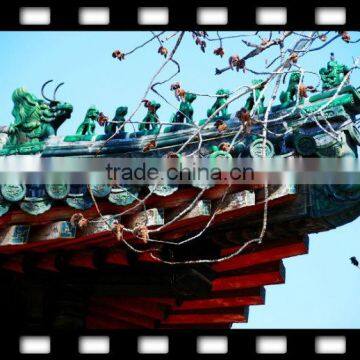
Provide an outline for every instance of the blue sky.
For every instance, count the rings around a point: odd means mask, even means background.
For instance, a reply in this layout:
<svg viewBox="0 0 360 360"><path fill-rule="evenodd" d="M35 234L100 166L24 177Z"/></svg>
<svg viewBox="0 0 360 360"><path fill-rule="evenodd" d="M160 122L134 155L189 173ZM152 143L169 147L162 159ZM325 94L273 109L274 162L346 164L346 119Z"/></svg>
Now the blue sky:
<svg viewBox="0 0 360 360"><path fill-rule="evenodd" d="M70 134L75 132L90 105L95 105L108 116L112 117L117 106L127 105L130 113L142 97L150 79L164 59L156 53L160 44L154 42L130 56L123 63L113 59L111 55L116 48L126 52L152 35L147 32L0 32L1 55L0 60L0 126L9 124L12 120L11 115L12 106L11 95L15 88L23 86L40 97L40 86L48 79L66 83L59 93L58 99L74 104L74 115L59 130L60 135ZM251 307L248 325L240 325L241 328L321 328L357 328L360 324L360 270L350 265L349 257L355 255L360 258L359 242L360 219L333 231L310 236L310 254L286 260L286 284L267 287L266 306ZM213 94L221 87L232 89L251 83L252 75L239 72L228 72L219 77L214 75L215 67L225 67L229 55L246 53L249 49L238 39L224 41L225 55L223 59L212 54L219 42L209 42L206 55L202 53L188 33L176 56L181 65L181 74L174 78L188 91ZM337 40L321 51L312 53L299 62L307 70L317 72L328 60L331 51L340 62L351 65L353 58L360 55L360 43L349 45ZM207 110L213 103L210 98L198 98L194 104L196 120L204 118ZM263 70L266 59L270 61L277 52L273 50L249 61L247 65L255 70ZM162 121L169 120L174 110L164 103L158 113ZM177 105L167 83L158 89L173 103ZM171 63L158 79L164 79L175 70ZM360 86L360 72L352 74L351 82L356 86ZM306 75L305 84L316 84L317 78L312 75ZM244 104L243 99L230 106L230 111L236 111ZM142 108L134 119L140 121L145 114L146 109ZM167 45L170 49L176 39L172 39ZM354 39L360 35L352 33ZM98 134L103 131L98 127ZM149 96L150 100L157 97Z"/></svg>

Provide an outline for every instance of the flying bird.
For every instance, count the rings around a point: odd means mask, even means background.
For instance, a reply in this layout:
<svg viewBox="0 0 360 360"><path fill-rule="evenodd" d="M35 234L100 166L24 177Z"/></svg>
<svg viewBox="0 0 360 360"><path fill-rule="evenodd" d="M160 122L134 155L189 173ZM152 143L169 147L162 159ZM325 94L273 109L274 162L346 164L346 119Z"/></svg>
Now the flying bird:
<svg viewBox="0 0 360 360"><path fill-rule="evenodd" d="M353 265L358 267L359 265L359 263L356 257L354 257L354 256L350 258L350 260Z"/></svg>

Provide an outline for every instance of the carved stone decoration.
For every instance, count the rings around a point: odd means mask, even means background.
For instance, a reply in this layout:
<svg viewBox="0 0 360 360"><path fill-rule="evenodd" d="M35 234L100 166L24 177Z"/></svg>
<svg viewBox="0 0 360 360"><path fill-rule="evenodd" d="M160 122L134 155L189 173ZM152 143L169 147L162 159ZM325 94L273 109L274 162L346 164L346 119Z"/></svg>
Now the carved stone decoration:
<svg viewBox="0 0 360 360"><path fill-rule="evenodd" d="M269 192L271 193L269 196L269 200L273 200L287 195L294 195L298 192L297 191L296 185L292 185L288 184L290 185L280 185L279 187L275 188L275 185L272 189L270 186Z"/></svg>
<svg viewBox="0 0 360 360"><path fill-rule="evenodd" d="M126 120L125 116L126 116L128 111L128 107L126 106L121 106L116 109L116 111L115 115L111 122L108 122L105 126L105 134L108 135L112 135L116 133L117 132L125 132L124 123L125 125Z"/></svg>
<svg viewBox="0 0 360 360"><path fill-rule="evenodd" d="M162 196L168 196L174 193L178 190L178 186L174 185L149 185L148 187L150 192L152 192L157 195Z"/></svg>
<svg viewBox="0 0 360 360"><path fill-rule="evenodd" d="M228 153L228 152L220 150L217 150L215 151L209 155L209 159L210 158L214 159L219 157L221 158L222 157L230 159L232 158L231 154Z"/></svg>
<svg viewBox="0 0 360 360"><path fill-rule="evenodd" d="M355 143L356 145L360 146L360 131L356 124L352 124L348 131L349 131L350 136Z"/></svg>
<svg viewBox="0 0 360 360"><path fill-rule="evenodd" d="M50 197L56 200L60 200L66 198L70 191L70 186L66 184L46 184L46 191Z"/></svg>
<svg viewBox="0 0 360 360"><path fill-rule="evenodd" d="M179 109L177 113L173 115L170 121L177 124L172 125L170 129L170 131L175 131L179 130L188 129L188 127L180 124L184 123L189 124L193 124L193 116L194 110L192 104L194 100L198 97L194 94L190 93L186 93L185 98L181 101Z"/></svg>
<svg viewBox="0 0 360 360"><path fill-rule="evenodd" d="M70 206L76 209L83 210L89 209L93 206L93 202L91 198L89 196L82 194L69 194L69 195L66 199L66 203Z"/></svg>
<svg viewBox="0 0 360 360"><path fill-rule="evenodd" d="M322 82L323 90L331 89L340 85L344 79L345 75L351 70L345 65L341 64L334 59L331 59L327 64L327 68L321 68L319 72Z"/></svg>
<svg viewBox="0 0 360 360"><path fill-rule="evenodd" d="M294 145L297 152L301 155L305 156L309 156L315 153L316 151L316 142L314 138L312 136L304 134L296 134L294 138Z"/></svg>
<svg viewBox="0 0 360 360"><path fill-rule="evenodd" d="M293 72L290 77L288 86L286 91L282 91L280 95L280 101L282 105L282 107L288 107L292 102L296 100L298 93L298 86L301 79L301 75L300 72Z"/></svg>
<svg viewBox="0 0 360 360"><path fill-rule="evenodd" d="M144 105L147 110L148 110L146 115L142 121L139 125L139 131L143 131L146 134L155 134L159 132L160 128L159 122L160 122L157 114L157 110L161 107L161 104L160 104L155 101L143 100Z"/></svg>
<svg viewBox="0 0 360 360"><path fill-rule="evenodd" d="M0 202L0 216L4 215L5 214L9 211L10 206L6 203L4 202Z"/></svg>
<svg viewBox="0 0 360 360"><path fill-rule="evenodd" d="M325 147L319 148L316 153L319 157L336 158L342 157L343 153L342 148L342 144L340 143L336 143L336 144Z"/></svg>
<svg viewBox="0 0 360 360"><path fill-rule="evenodd" d="M83 121L80 125L77 130L76 135L80 136L84 136L88 135L92 136L96 134L95 133L96 123L99 117L100 113L100 112L96 107L92 106L87 110L87 112Z"/></svg>
<svg viewBox="0 0 360 360"><path fill-rule="evenodd" d="M91 190L95 197L99 197L101 198L105 197L109 195L111 191L111 187L105 184L97 184L95 185L91 185Z"/></svg>
<svg viewBox="0 0 360 360"><path fill-rule="evenodd" d="M253 192L246 190L244 191L235 193L227 195L222 203L221 201L215 201L213 208L219 214L224 212L233 210L238 209L244 207L251 206L255 205L255 196L254 192Z"/></svg>
<svg viewBox="0 0 360 360"><path fill-rule="evenodd" d="M36 232L36 241L44 241L60 239L70 239L75 238L76 234L76 227L71 224L70 222L66 221L61 221L53 223L40 228Z"/></svg>
<svg viewBox="0 0 360 360"><path fill-rule="evenodd" d="M2 196L0 192L0 216L1 216L8 212L10 208L10 205Z"/></svg>
<svg viewBox="0 0 360 360"><path fill-rule="evenodd" d="M261 158L263 155L263 139L260 138L253 141L250 145L249 151L252 158ZM266 158L270 158L274 157L275 153L274 146L269 140L266 140L265 145L265 154L264 154Z"/></svg>
<svg viewBox="0 0 360 360"><path fill-rule="evenodd" d="M26 225L14 225L7 228L5 229L0 231L0 246L13 245L20 245L25 244L28 242L28 238L30 229L30 226Z"/></svg>
<svg viewBox="0 0 360 360"><path fill-rule="evenodd" d="M334 226L338 226L347 223L357 216L360 206L359 202L360 198L360 189L358 184L350 185L340 184L338 185L313 185L309 187L310 203L311 203L310 212L310 216L315 217L321 217L326 218L326 220Z"/></svg>
<svg viewBox="0 0 360 360"><path fill-rule="evenodd" d="M25 198L20 204L20 208L27 213L28 213L32 215L37 215L42 214L49 210L51 207L51 202L49 199L45 198Z"/></svg>
<svg viewBox="0 0 360 360"><path fill-rule="evenodd" d="M328 118L330 117L334 117L335 115L341 117L345 119L347 118L347 114L345 110L344 111L344 106L350 106L355 103L354 102L354 97L350 94L343 94L334 99L331 104L333 107L329 110L325 110L324 112ZM324 101L316 103L314 105L301 109L307 114L309 114L320 109L321 108L326 104L326 98ZM320 118L319 113L316 117Z"/></svg>
<svg viewBox="0 0 360 360"><path fill-rule="evenodd" d="M163 209L159 209L155 208L154 209L150 209L131 216L127 219L126 224L129 228L135 228L141 226L159 226L164 224L164 214Z"/></svg>
<svg viewBox="0 0 360 360"><path fill-rule="evenodd" d="M360 185L358 184L351 185L349 184L327 184L329 185L325 185L325 188L329 195L329 196L333 197L334 200L341 202L347 202L347 203L360 201Z"/></svg>
<svg viewBox="0 0 360 360"><path fill-rule="evenodd" d="M2 132L2 127L0 127L0 150L2 149L7 142L8 138L7 134L3 133Z"/></svg>
<svg viewBox="0 0 360 360"><path fill-rule="evenodd" d="M257 111L258 113L262 113L266 110L265 109L264 103L265 97L263 94L264 84L263 80L258 79L252 80L252 86L257 86L253 92L251 92L245 103L244 107L249 113L253 108L256 103L257 105Z"/></svg>
<svg viewBox="0 0 360 360"><path fill-rule="evenodd" d="M320 157L338 158L343 157L356 157L355 153L354 152L348 144L345 132L341 132L338 140L334 139L327 135L326 136L331 139L325 145L321 144L320 146L318 145L317 151L317 155Z"/></svg>
<svg viewBox="0 0 360 360"><path fill-rule="evenodd" d="M240 142L237 142L233 149L234 149L233 151L236 157L241 157L242 155L246 150L246 144L242 141L238 141Z"/></svg>
<svg viewBox="0 0 360 360"><path fill-rule="evenodd" d="M207 110L207 117L209 117L213 115L219 108L221 108L220 112L216 114L217 115L213 117L221 117L225 119L227 119L230 117L228 111L228 106L224 106L226 103L230 95L230 91L227 89L221 89L217 90L216 95L218 96L215 102L211 108Z"/></svg>
<svg viewBox="0 0 360 360"><path fill-rule="evenodd" d="M329 135L325 133L322 133L314 136L314 138L316 142L316 147L319 148L325 148L329 146L335 145L338 141L341 141L341 138L337 139L339 140L337 141L335 134L334 137Z"/></svg>
<svg viewBox="0 0 360 360"><path fill-rule="evenodd" d="M136 200L138 196L138 192L137 188L133 187L125 188L126 187L122 187L120 188L112 188L111 192L109 196L109 201L117 205L122 206L126 206L131 204L136 201Z"/></svg>
<svg viewBox="0 0 360 360"><path fill-rule="evenodd" d="M14 121L7 130L8 138L7 142L0 152L0 155L25 154L34 154L43 150L46 139L53 135L56 135L57 130L66 119L70 118L73 108L70 104L60 102L55 99L39 99L29 92L24 88L18 88L13 93L12 98L14 105L12 112L14 117ZM61 85L54 91L54 96ZM50 81L43 85L43 89Z"/></svg>
<svg viewBox="0 0 360 360"><path fill-rule="evenodd" d="M193 181L192 181L191 185L197 188L199 188L203 190L206 189L206 190L211 188L215 186L216 185L205 184L201 182Z"/></svg>
<svg viewBox="0 0 360 360"><path fill-rule="evenodd" d="M180 221L183 220L198 218L204 216L206 217L211 215L211 201L209 200L199 200L193 207L180 218ZM191 203L186 204L174 209L169 209L165 211L165 216L166 222L171 221L183 211L186 210Z"/></svg>
<svg viewBox="0 0 360 360"><path fill-rule="evenodd" d="M15 185L7 184L1 186L1 194L5 200L7 200L11 202L16 202L21 200L25 197L26 191L26 186L24 185Z"/></svg>
<svg viewBox="0 0 360 360"><path fill-rule="evenodd" d="M81 236L91 235L94 234L106 231L110 231L117 219L112 215L106 215L102 217L104 218L98 218L93 222L89 222L89 223L81 232Z"/></svg>

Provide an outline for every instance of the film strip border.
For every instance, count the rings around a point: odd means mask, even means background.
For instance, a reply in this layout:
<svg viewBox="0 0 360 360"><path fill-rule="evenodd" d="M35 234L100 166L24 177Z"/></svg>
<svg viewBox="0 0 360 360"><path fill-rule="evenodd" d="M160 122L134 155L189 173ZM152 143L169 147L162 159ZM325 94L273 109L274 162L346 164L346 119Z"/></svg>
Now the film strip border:
<svg viewBox="0 0 360 360"><path fill-rule="evenodd" d="M39 359L43 357L70 358L84 357L84 355L100 355L104 358L108 357L140 359L152 355L157 358L170 358L184 356L189 356L203 358L219 355L223 358L239 358L254 359L268 355L275 355L277 359L304 356L308 358L330 356L338 355L342 358L356 358L356 354L359 354L359 340L360 330L230 330L222 332L205 330L206 331L171 331L167 333L142 333L134 331L125 331L109 334L76 335L58 335L18 336L10 337L8 333L3 335L0 341L2 352L12 354L12 358L25 358L31 355L37 355Z"/></svg>
<svg viewBox="0 0 360 360"><path fill-rule="evenodd" d="M75 0L68 4L51 0L38 0L28 1L24 0L9 3L0 12L0 29L5 30L138 30L171 28L172 29L209 29L248 30L271 29L290 29L307 30L315 28L337 29L342 28L349 30L359 28L359 21L356 11L350 11L354 3L347 0L336 0L288 1L256 0L240 1L218 0L195 0L191 1L179 0L150 0L126 1L94 0Z"/></svg>

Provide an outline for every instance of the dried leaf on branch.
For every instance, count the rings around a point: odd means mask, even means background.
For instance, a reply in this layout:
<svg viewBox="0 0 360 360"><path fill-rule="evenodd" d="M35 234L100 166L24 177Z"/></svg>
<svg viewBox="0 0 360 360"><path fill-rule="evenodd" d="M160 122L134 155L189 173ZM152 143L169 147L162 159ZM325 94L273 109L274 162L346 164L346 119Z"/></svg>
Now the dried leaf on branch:
<svg viewBox="0 0 360 360"><path fill-rule="evenodd" d="M253 122L250 115L249 111L245 108L242 108L241 110L236 113L236 117L240 119L242 122L245 128L245 131L248 135L251 131L252 123Z"/></svg>
<svg viewBox="0 0 360 360"><path fill-rule="evenodd" d="M112 227L112 231L113 231L118 241L124 240L123 239L124 225L123 225L116 221L113 225Z"/></svg>
<svg viewBox="0 0 360 360"><path fill-rule="evenodd" d="M213 53L216 55L221 57L221 58L223 57L225 53L223 48L222 47L218 47L220 48L215 49Z"/></svg>
<svg viewBox="0 0 360 360"><path fill-rule="evenodd" d="M136 227L133 231L134 235L139 239L145 244L147 244L149 240L149 231L147 227L148 226L143 225Z"/></svg>
<svg viewBox="0 0 360 360"><path fill-rule="evenodd" d="M220 144L219 147L219 148L221 151L230 152L231 148L231 147L230 143L226 142L224 142Z"/></svg>
<svg viewBox="0 0 360 360"><path fill-rule="evenodd" d="M324 34L323 34L319 36L319 39L324 42L327 41L327 36Z"/></svg>
<svg viewBox="0 0 360 360"><path fill-rule="evenodd" d="M97 122L98 122L100 126L104 126L109 120L109 118L101 112L99 115Z"/></svg>
<svg viewBox="0 0 360 360"><path fill-rule="evenodd" d="M289 57L289 61L295 64L299 61L298 60L299 57L297 53L292 53Z"/></svg>
<svg viewBox="0 0 360 360"><path fill-rule="evenodd" d="M214 125L217 129L219 132L223 132L227 130L227 128L228 128L226 123L222 120L217 120Z"/></svg>
<svg viewBox="0 0 360 360"><path fill-rule="evenodd" d="M123 53L119 50L115 50L112 54L112 57L118 59L120 61L124 60L125 58L125 54Z"/></svg>
<svg viewBox="0 0 360 360"><path fill-rule="evenodd" d="M186 92L182 87L181 89L181 84L179 82L175 82L177 83L173 83L170 87L170 90L173 91L174 91L175 96L178 101L184 101L186 93Z"/></svg>
<svg viewBox="0 0 360 360"><path fill-rule="evenodd" d="M349 43L351 39L350 35L349 34L347 31L339 31L339 35L340 34L343 41L347 43Z"/></svg>
<svg viewBox="0 0 360 360"><path fill-rule="evenodd" d="M238 71L242 68L245 73L245 60L240 58L239 55L236 54L229 57L229 61L228 59L230 69L232 70L235 68L237 72Z"/></svg>
<svg viewBox="0 0 360 360"><path fill-rule="evenodd" d="M87 227L89 222L89 220L85 218L83 214L81 213L76 213L71 217L70 222L71 224L77 228L78 228L81 230Z"/></svg>
<svg viewBox="0 0 360 360"><path fill-rule="evenodd" d="M166 58L168 54L168 49L166 47L160 46L158 50L158 53Z"/></svg>
<svg viewBox="0 0 360 360"><path fill-rule="evenodd" d="M155 140L151 140L150 142L146 144L143 148L143 152L147 152L155 148L156 148L157 145Z"/></svg>

